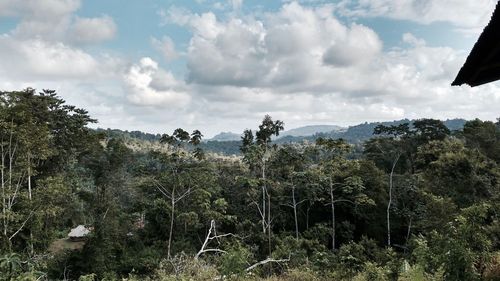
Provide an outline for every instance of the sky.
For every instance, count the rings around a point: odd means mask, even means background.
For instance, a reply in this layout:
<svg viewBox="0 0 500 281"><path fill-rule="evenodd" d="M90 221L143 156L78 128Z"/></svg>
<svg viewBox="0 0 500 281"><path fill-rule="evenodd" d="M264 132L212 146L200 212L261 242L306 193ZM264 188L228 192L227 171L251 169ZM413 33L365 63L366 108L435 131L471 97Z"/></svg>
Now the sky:
<svg viewBox="0 0 500 281"><path fill-rule="evenodd" d="M38 90L53 89L68 103L84 108L100 122L95 127L162 133L169 133L179 127L189 130L200 129L208 138L222 131L242 132L246 128L256 128L265 114L284 121L286 129L307 125L328 124L347 126L365 122L420 118L457 118L493 120L500 116L500 84L496 82L475 88L450 86L482 30L489 20L496 4L495 0L272 0L105 0L0 0L0 90L18 90L30 87Z"/></svg>

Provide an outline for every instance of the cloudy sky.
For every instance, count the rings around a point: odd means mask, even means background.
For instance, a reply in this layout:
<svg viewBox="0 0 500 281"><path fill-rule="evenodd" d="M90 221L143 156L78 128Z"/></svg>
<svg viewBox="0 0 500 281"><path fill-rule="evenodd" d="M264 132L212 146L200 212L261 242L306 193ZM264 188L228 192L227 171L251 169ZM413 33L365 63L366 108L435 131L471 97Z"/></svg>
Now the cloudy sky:
<svg viewBox="0 0 500 281"><path fill-rule="evenodd" d="M208 138L221 131L241 132L244 128L255 128L265 114L284 121L287 129L304 125L319 124L351 125L363 122L428 117L444 119L456 117L490 119L500 117L500 83L493 83L477 88L449 86L484 26L488 23L497 0L306 0L300 1L272 0L156 0L0 0L0 90L11 90L32 87L38 89L55 89L67 102L87 109L99 122L98 127L159 132L168 132L178 127L202 130Z"/></svg>

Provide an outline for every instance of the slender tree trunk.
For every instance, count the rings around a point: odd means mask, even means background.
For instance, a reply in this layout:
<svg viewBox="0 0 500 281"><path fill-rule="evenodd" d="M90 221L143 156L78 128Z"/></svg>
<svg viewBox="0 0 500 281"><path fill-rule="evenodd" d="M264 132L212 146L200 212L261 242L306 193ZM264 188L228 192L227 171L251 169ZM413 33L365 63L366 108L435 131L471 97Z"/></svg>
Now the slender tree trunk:
<svg viewBox="0 0 500 281"><path fill-rule="evenodd" d="M167 249L167 259L170 259L171 257L171 246L173 231L174 224L175 208L175 195L174 197L175 188L173 193L172 191L171 204L171 213L170 226L168 242Z"/></svg>
<svg viewBox="0 0 500 281"><path fill-rule="evenodd" d="M308 207L306 209L306 230L309 230L309 216L311 205L312 204L308 203Z"/></svg>
<svg viewBox="0 0 500 281"><path fill-rule="evenodd" d="M28 189L28 198L30 202L30 205L32 205L32 194L31 175L31 156L29 150L28 152L28 167L27 171ZM33 235L31 227L29 231L30 233L30 239L29 243L30 251L31 255L34 255Z"/></svg>
<svg viewBox="0 0 500 281"><path fill-rule="evenodd" d="M390 248L391 244L391 238L390 219L390 210L392 203L393 178L394 172L394 171L401 154L399 153L393 163L390 175L389 184L389 199L387 207L386 215L387 219L387 244Z"/></svg>
<svg viewBox="0 0 500 281"><path fill-rule="evenodd" d="M28 155L28 166L27 170L28 180L28 198L31 203L32 200L32 194L31 177L31 161L29 152Z"/></svg>
<svg viewBox="0 0 500 281"><path fill-rule="evenodd" d="M2 209L3 227L2 232L5 238L6 236L7 238L7 232L6 211L6 202L5 181L5 156L4 151L3 140L2 138L1 155L1 179L2 199Z"/></svg>
<svg viewBox="0 0 500 281"><path fill-rule="evenodd" d="M261 176L262 182L262 208L261 213L262 211L261 217L262 215L262 226L263 232L265 235L266 231L266 194L267 190L265 180L266 182L266 176L265 171L266 167L264 157L262 160Z"/></svg>
<svg viewBox="0 0 500 281"><path fill-rule="evenodd" d="M299 238L298 220L297 215L297 205L295 195L295 187L296 186L292 185L292 192L293 208L294 214L295 228L296 240L300 239Z"/></svg>
<svg viewBox="0 0 500 281"><path fill-rule="evenodd" d="M335 217L335 204L333 192L333 185L331 177L329 178L330 188L330 194L331 204L332 222L332 227L331 231L332 239L332 251L335 251L336 243L335 235L336 237L335 226L336 228L335 222L336 224Z"/></svg>
<svg viewBox="0 0 500 281"><path fill-rule="evenodd" d="M267 221L268 241L269 256L271 256L272 251L271 242L271 206L270 195L267 191L267 196L268 204L267 209L268 207Z"/></svg>
<svg viewBox="0 0 500 281"><path fill-rule="evenodd" d="M408 225L407 230L406 240L405 245L405 251L406 253L407 247L411 233L412 221L412 216L410 216Z"/></svg>
<svg viewBox="0 0 500 281"><path fill-rule="evenodd" d="M13 132L11 127L11 129L9 141L8 158L9 156L8 178L8 197L6 219L6 227L5 232L6 230L5 236L8 242L9 250L10 251L12 251L12 244L11 240L7 234L10 221L10 213L9 215L12 205L13 205L11 191L12 193L12 187L13 159L15 152L13 148L12 149L12 144Z"/></svg>

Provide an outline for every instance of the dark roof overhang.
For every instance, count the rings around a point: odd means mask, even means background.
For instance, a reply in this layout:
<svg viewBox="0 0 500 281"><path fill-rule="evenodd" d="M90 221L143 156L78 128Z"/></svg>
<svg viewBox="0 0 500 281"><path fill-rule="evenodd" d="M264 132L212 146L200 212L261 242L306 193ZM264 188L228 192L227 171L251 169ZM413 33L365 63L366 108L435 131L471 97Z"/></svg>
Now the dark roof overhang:
<svg viewBox="0 0 500 281"><path fill-rule="evenodd" d="M477 42L476 42L465 63L460 70L457 76L451 86L459 86L463 84L467 84L473 87L498 80L500 79L500 2L498 2L489 24L484 29Z"/></svg>

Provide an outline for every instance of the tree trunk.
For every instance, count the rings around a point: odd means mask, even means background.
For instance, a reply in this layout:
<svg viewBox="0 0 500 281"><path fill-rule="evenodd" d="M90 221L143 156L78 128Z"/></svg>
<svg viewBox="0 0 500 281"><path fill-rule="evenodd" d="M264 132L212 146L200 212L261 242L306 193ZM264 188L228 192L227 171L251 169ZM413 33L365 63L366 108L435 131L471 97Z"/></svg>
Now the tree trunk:
<svg viewBox="0 0 500 281"><path fill-rule="evenodd" d="M405 245L405 252L406 254L407 247L411 233L412 221L412 217L410 216L408 225L407 230L406 240Z"/></svg>
<svg viewBox="0 0 500 281"><path fill-rule="evenodd" d="M390 248L391 244L391 240L390 221L390 210L392 203L392 195L393 183L393 179L394 171L401 154L399 153L393 163L390 175L389 184L389 199L387 208L386 212L387 222L387 244Z"/></svg>
<svg viewBox="0 0 500 281"><path fill-rule="evenodd" d="M297 213L297 205L295 195L295 187L296 186L292 185L292 192L293 208L294 214L295 228L296 240L300 239L299 238L298 222Z"/></svg>
<svg viewBox="0 0 500 281"><path fill-rule="evenodd" d="M332 251L335 251L336 233L335 232L335 204L333 192L333 184L331 178L329 178L330 184L330 195L331 203L332 221L332 227L331 231L332 239Z"/></svg>
<svg viewBox="0 0 500 281"><path fill-rule="evenodd" d="M306 230L309 230L309 215L311 207L311 205L312 204L308 203L308 206L306 210Z"/></svg>
<svg viewBox="0 0 500 281"><path fill-rule="evenodd" d="M32 194L31 177L31 162L30 155L28 152L28 166L27 170L28 188L28 198L31 203L32 200Z"/></svg>
<svg viewBox="0 0 500 281"><path fill-rule="evenodd" d="M267 206L268 210L267 221L268 221L267 225L268 237L268 242L269 256L271 256L272 249L271 246L271 206L270 195L267 191L267 198L268 202Z"/></svg>
<svg viewBox="0 0 500 281"><path fill-rule="evenodd" d="M28 189L28 198L30 202L30 205L32 205L32 193L31 174L31 160L30 153L28 150L28 167L27 171ZM31 255L34 255L33 235L31 227L29 231L30 233L30 237L29 246Z"/></svg>
<svg viewBox="0 0 500 281"><path fill-rule="evenodd" d="M175 198L174 193L172 193L171 204L171 213L170 226L168 242L167 251L167 258L170 259L171 257L171 244L173 232L174 223L175 209ZM175 192L175 189L174 190Z"/></svg>
<svg viewBox="0 0 500 281"><path fill-rule="evenodd" d="M263 232L265 235L266 231L266 186L265 179L266 181L265 166L265 161L263 157L262 162L262 166L261 170L262 176L261 174L262 184L262 209L261 213L262 219L262 226Z"/></svg>
<svg viewBox="0 0 500 281"><path fill-rule="evenodd" d="M4 163L5 165L5 160L4 147L2 143L1 151L2 155L1 156L1 179L2 199L2 209L3 227L2 231L3 235L7 238L7 234L6 207L6 203L5 182L5 173L4 175L5 168Z"/></svg>

